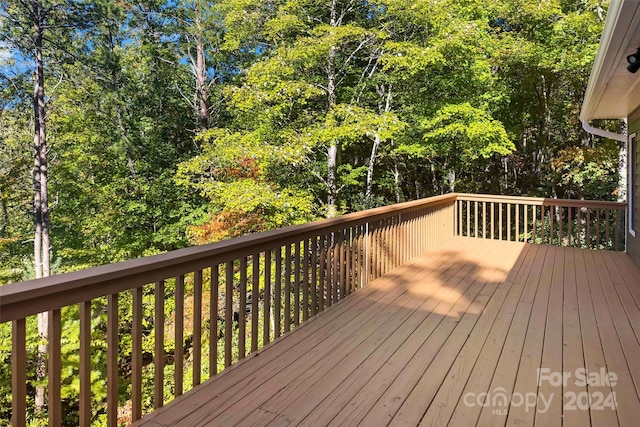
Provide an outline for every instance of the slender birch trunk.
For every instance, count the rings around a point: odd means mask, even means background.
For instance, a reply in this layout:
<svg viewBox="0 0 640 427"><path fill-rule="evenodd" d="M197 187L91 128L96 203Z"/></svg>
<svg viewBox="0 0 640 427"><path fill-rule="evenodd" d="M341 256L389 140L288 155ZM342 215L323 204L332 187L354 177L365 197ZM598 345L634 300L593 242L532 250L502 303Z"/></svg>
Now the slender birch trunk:
<svg viewBox="0 0 640 427"><path fill-rule="evenodd" d="M33 14L36 68L36 81L34 91L34 141L34 219L35 225L34 252L34 266L36 278L48 277L50 273L50 249L49 226L48 189L48 175L45 101L43 43L44 23L45 19L44 10L40 2L33 0L31 4ZM46 362L48 331L48 313L38 313L38 320L37 324L40 341L38 346L37 373L37 378L40 382L46 378ZM45 388L41 386L36 386L35 407L37 413L45 407Z"/></svg>

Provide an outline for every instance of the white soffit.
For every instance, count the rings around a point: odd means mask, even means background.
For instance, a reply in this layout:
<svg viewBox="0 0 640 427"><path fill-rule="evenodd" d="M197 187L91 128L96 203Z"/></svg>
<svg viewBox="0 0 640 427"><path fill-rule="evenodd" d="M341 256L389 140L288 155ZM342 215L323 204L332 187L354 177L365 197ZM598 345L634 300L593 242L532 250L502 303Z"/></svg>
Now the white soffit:
<svg viewBox="0 0 640 427"><path fill-rule="evenodd" d="M627 69L628 64L626 57L637 52L640 47L640 0L612 0L609 7L601 40L591 73L580 116L581 121L589 121L593 119L620 118L625 118L640 105L640 71L634 74L630 73Z"/></svg>

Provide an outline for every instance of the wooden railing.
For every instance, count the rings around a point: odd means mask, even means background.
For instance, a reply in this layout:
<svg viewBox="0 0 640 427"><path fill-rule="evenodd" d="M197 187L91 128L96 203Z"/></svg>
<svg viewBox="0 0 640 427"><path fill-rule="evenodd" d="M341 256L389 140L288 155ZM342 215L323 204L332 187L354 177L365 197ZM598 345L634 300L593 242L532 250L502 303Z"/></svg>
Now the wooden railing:
<svg viewBox="0 0 640 427"><path fill-rule="evenodd" d="M37 339L32 337L37 313L48 312L48 346L46 358L46 379L39 384L46 386L48 396L45 409L50 425L72 424L87 426L102 416L110 426L139 419L146 412L164 405L168 387L172 398L236 362L361 288L377 277L453 237L455 193L357 213L149 257L0 287L0 325L11 321L12 425L23 426L27 423L27 401L33 401ZM72 407L78 418L70 420L63 410L61 386L75 382L80 384L76 403L64 401L64 407ZM106 366L96 366L91 357L106 352ZM106 382L106 397L96 395L94 386ZM69 351L68 347L73 334L79 334L78 347ZM63 377L63 343L66 357L77 359L76 365L66 359Z"/></svg>
<svg viewBox="0 0 640 427"><path fill-rule="evenodd" d="M483 238L598 249L617 250L625 250L625 203L598 201L576 200L467 194L458 194L456 204L456 235Z"/></svg>

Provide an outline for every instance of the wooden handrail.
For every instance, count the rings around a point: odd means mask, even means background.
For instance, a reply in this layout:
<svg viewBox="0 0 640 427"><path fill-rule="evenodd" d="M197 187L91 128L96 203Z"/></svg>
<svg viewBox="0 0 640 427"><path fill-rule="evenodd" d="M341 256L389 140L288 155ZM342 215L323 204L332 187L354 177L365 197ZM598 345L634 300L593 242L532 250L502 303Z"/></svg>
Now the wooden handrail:
<svg viewBox="0 0 640 427"><path fill-rule="evenodd" d="M538 197L514 196L509 196L482 194L456 193L457 200L482 201L493 202L514 203L541 206L552 206L575 207L610 209L625 209L628 204L624 202L602 201L571 199L542 198Z"/></svg>
<svg viewBox="0 0 640 427"><path fill-rule="evenodd" d="M341 216L240 237L205 245L192 247L151 256L28 281L10 284L0 287L0 323L6 322L42 312L135 288L141 283L150 283L187 272L191 272L210 266L214 261L219 262L237 259L244 254L247 255L333 231L374 221L393 215L399 215L423 208L436 206L454 202L456 194L447 194L409 202L352 213Z"/></svg>

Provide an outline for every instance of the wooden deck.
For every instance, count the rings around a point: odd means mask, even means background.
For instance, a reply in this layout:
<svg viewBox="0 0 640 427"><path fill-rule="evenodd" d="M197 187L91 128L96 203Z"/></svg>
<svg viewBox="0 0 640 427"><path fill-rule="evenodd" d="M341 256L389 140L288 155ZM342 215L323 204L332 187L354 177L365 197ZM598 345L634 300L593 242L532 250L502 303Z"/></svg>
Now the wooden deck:
<svg viewBox="0 0 640 427"><path fill-rule="evenodd" d="M623 253L607 252L468 238L455 238L443 246L391 272L210 381L203 384L141 420L149 426L258 425L371 425L488 426L515 425L636 426L640 421L640 269ZM585 385L585 367L592 382Z"/></svg>

